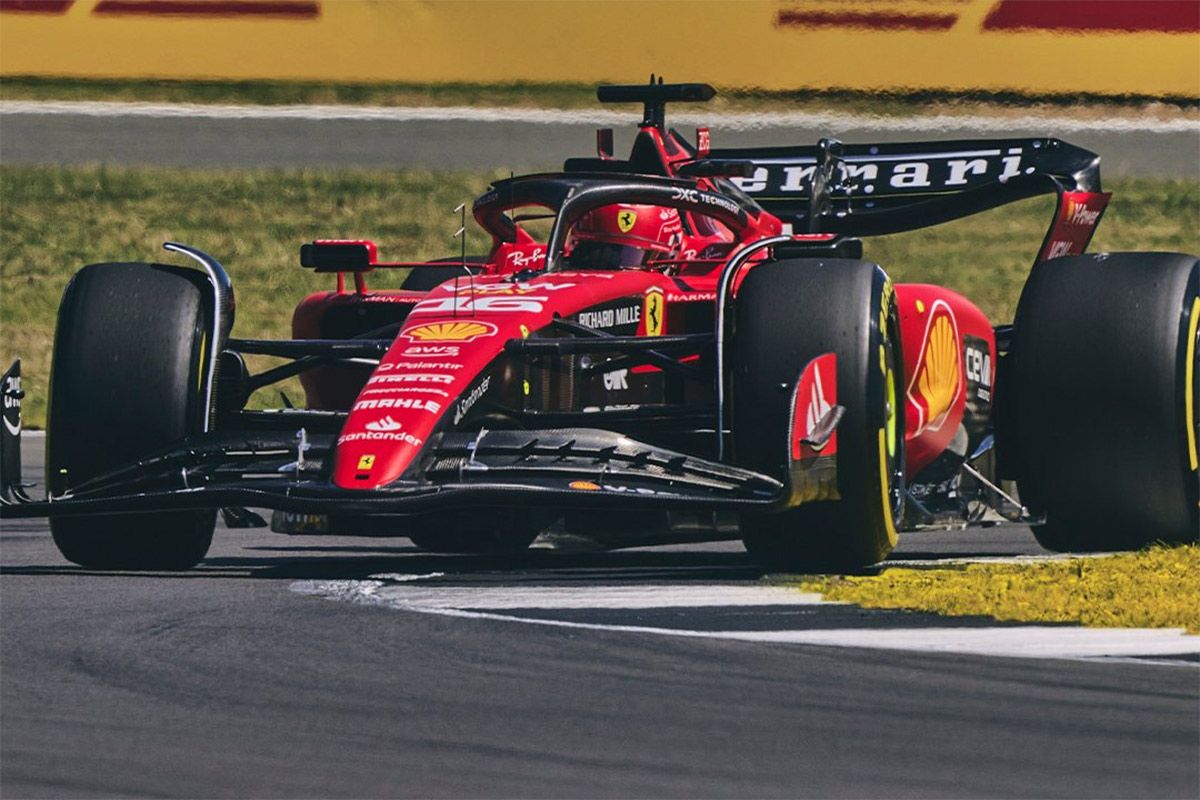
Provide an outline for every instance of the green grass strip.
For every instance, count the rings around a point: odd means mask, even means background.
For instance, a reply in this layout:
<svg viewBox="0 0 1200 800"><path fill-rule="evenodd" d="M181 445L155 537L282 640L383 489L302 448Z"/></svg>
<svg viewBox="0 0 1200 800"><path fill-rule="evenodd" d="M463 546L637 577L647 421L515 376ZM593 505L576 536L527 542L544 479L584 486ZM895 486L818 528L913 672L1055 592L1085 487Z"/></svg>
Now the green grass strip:
<svg viewBox="0 0 1200 800"><path fill-rule="evenodd" d="M821 593L827 600L852 603L865 607L933 612L950 616L984 615L1007 621L1042 622L1074 622L1085 626L1139 628L1183 627L1191 634L1200 634L1200 545L1158 546L1140 552L1099 557L1030 562L975 563L959 566L928 568L889 567L874 576L809 576L785 582L801 591Z"/></svg>

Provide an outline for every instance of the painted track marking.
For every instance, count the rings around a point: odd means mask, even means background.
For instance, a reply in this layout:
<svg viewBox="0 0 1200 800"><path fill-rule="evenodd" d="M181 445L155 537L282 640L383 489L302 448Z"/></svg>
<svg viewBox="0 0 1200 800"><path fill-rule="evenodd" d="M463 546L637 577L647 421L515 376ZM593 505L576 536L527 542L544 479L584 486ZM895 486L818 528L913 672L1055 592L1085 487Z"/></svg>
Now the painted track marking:
<svg viewBox="0 0 1200 800"><path fill-rule="evenodd" d="M900 620L904 612L872 612L875 621L868 627L796 627L762 630L707 630L556 618L551 613L577 617L580 613L678 611L671 621L686 624L687 612L728 608L763 610L763 619L785 607L805 607L816 614L836 608L846 611L847 604L823 602L818 595L762 584L739 585L515 586L444 584L435 576L421 576L381 575L365 580L298 581L290 587L299 593L425 614L569 628L764 643L825 646L1008 657L1062 659L1157 659L1157 663L1196 666L1200 657L1200 637L1185 635L1181 629L1110 629L1049 625L1009 625L970 627L948 618L945 625L889 627L888 620ZM792 625L812 617L791 615L783 621Z"/></svg>
<svg viewBox="0 0 1200 800"><path fill-rule="evenodd" d="M424 121L513 122L550 125L625 126L637 121L634 113L600 110L579 110L455 107L381 107L338 105L291 105L287 106L89 101L1 101L0 114L62 115L118 118L123 117L245 120L362 121L408 122ZM1092 119L1074 119L1045 115L1029 115L1006 117L951 115L946 114L897 117L828 113L778 112L715 113L709 114L682 111L671 115L672 122L681 125L708 125L728 132L783 127L818 127L832 130L859 129L900 132L1053 130L1063 135L1081 132L1114 133L1200 133L1200 119L1153 120L1119 117Z"/></svg>

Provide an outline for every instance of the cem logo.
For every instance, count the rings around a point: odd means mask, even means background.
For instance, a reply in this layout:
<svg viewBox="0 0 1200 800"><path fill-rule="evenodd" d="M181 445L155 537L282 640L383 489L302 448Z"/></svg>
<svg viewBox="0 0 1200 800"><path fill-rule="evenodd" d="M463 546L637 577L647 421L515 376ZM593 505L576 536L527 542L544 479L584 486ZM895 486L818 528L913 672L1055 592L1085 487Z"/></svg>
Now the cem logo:
<svg viewBox="0 0 1200 800"><path fill-rule="evenodd" d="M981 399L990 401L991 397L992 375L992 360L986 343L974 337L967 337L964 353L964 362L967 381L976 388L976 396Z"/></svg>

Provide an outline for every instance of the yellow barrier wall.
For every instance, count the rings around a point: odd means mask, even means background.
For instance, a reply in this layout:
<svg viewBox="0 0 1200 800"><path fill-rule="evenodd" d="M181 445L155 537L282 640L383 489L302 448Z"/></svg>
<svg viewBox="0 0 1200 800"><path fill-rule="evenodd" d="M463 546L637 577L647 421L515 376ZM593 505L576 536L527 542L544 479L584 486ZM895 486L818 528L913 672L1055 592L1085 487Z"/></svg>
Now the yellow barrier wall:
<svg viewBox="0 0 1200 800"><path fill-rule="evenodd" d="M1195 0L895 0L780 2L769 0L611 1L601 2L419 0L0 0L0 74L124 78L292 79L358 82L555 82L644 81L651 71L677 79L770 89L968 90L1155 95L1200 98L1200 3Z"/></svg>

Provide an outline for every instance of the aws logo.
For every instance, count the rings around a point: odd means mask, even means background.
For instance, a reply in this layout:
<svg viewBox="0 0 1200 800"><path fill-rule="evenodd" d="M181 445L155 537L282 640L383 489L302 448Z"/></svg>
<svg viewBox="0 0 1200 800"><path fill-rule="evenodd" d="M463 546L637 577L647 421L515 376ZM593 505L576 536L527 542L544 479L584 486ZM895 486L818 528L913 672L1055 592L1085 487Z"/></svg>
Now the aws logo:
<svg viewBox="0 0 1200 800"><path fill-rule="evenodd" d="M907 397L918 412L918 422L913 435L928 430L939 430L953 407L962 387L961 340L953 312L943 300L936 300L931 307L916 371L907 389Z"/></svg>

